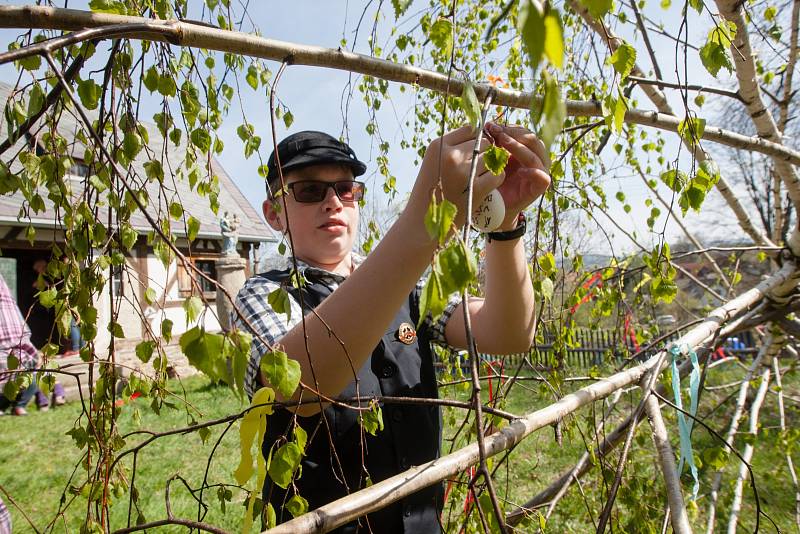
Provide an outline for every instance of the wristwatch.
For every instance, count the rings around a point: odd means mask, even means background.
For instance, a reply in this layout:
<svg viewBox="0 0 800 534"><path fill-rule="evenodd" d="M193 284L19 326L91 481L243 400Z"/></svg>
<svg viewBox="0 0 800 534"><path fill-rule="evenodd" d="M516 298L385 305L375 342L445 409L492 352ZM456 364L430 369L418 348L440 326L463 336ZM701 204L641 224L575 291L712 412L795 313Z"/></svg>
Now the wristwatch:
<svg viewBox="0 0 800 534"><path fill-rule="evenodd" d="M490 232L486 234L489 241L508 241L517 239L523 236L526 231L526 219L523 213L518 213L517 226L511 230L499 232Z"/></svg>

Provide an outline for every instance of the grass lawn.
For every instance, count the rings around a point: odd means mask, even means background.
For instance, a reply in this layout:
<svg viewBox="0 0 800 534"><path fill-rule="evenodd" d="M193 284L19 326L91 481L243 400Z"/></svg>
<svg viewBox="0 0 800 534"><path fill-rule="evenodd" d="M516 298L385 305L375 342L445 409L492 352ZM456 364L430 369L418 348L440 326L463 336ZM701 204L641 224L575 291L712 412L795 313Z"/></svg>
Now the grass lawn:
<svg viewBox="0 0 800 534"><path fill-rule="evenodd" d="M78 532L86 513L86 500L76 497L62 517L55 518L63 493L68 502L73 496L68 490L70 475L82 456L66 433L80 416L79 406L75 403L44 413L33 411L27 418L0 417L0 484L17 502L40 531L55 519L55 532ZM558 445L553 428L541 429L517 447L504 465L495 460L497 491L509 510L512 503L524 502L575 462L585 448L584 439L594 441L590 420L601 416L602 404L598 402L593 413L587 408L563 424L563 438ZM193 487L200 486L212 448L225 427L214 427L205 445L197 433L160 438L144 448L137 458L136 484L141 510L148 521L165 518L165 481L178 473ZM659 532L665 499L647 422L639 427L617 502L614 530L632 532ZM757 442L753 464L763 509L785 531L794 531L794 494L783 456L784 445L778 434L775 395L769 395L761 413L766 435ZM604 499L602 489L612 480L617 457L616 453L607 458L604 469L593 468L581 481L585 500L575 488L570 490L546 526L547 532L588 532L602 509ZM194 415L199 422L239 412L243 407L230 389L212 386L201 376L170 384L174 391L185 387L187 399L203 416ZM118 425L127 432L140 428L159 432L188 425L186 409L164 409L159 416L152 413L146 400L140 399L126 403ZM233 483L232 473L238 462L238 425L234 425L219 445L211 463L208 480L210 484ZM521 415L553 401L553 393L539 382L525 381L516 386L502 409ZM210 509L203 521L235 532L240 529L242 514L242 494L234 489L233 500L222 513L215 487L203 496ZM179 518L197 519L197 504L183 485L174 481L171 492L172 513ZM733 476L739 462L727 462L717 530L722 530L727 520ZM705 494L710 486L710 475L702 465L699 504L690 506L690 515L697 531L705 520ZM112 506L112 524L116 529L127 525L129 492L125 492ZM752 532L755 516L752 492L745 484L745 504L739 527ZM451 438L460 427L461 419L453 409L446 410L445 453L452 447ZM692 436L696 455L702 458L705 450L717 445L705 430L697 428ZM705 393L699 413L706 415L735 388ZM730 366L711 372L708 384L724 384L741 375ZM732 406L716 410L707 421L719 432L724 433ZM463 508L463 494L456 483L447 509L457 511ZM10 506L16 532L32 531L18 510ZM663 412L675 446L678 439L674 413L667 407ZM797 405L787 404L788 428L797 428L800 418ZM620 401L624 414L637 404L638 393L634 391ZM453 387L443 389L441 395L464 400L468 393ZM784 379L784 390L796 391L797 379L789 374ZM125 449L146 438L145 434L128 438ZM691 477L683 475L684 492L691 492ZM467 436L463 430L455 441L456 448L466 442ZM164 527L159 532L184 532L184 528ZM564 385L563 393L576 389L580 384ZM773 531L764 518L761 527ZM743 449L744 443L738 438L737 446ZM142 421L137 424L136 410Z"/></svg>

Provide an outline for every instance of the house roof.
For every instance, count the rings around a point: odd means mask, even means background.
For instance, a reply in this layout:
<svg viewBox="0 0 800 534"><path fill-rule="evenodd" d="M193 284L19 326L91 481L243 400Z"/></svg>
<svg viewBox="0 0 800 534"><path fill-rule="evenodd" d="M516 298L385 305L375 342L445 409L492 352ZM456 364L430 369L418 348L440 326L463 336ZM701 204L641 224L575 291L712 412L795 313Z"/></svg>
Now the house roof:
<svg viewBox="0 0 800 534"><path fill-rule="evenodd" d="M182 204L186 219L191 215L201 222L197 237L208 238L222 238L218 220L227 212L238 215L240 222L238 229L239 240L248 242L275 241L274 234L215 157L210 158L211 172L218 177L219 190L217 214L211 209L209 197L199 194L197 189L190 186L188 179L179 177L177 173L170 170L171 166L183 164L185 160L187 132L183 132L180 143L176 146L171 140L165 141L155 123L140 121L148 131L149 142L127 169L129 173L126 179L135 188L145 188L151 201L147 212L154 218L168 217L168 207L171 202L178 201ZM25 203L21 192L0 196L0 224L19 226L60 227L61 216L52 209L53 205L47 197L47 189L41 185L40 195L45 199L46 210L41 213L20 217L20 210ZM85 148L76 137L81 123L76 113L69 109L62 114L58 124L58 133L67 139L73 158L82 160ZM162 159L165 177L162 185L155 181L147 180L143 165L152 158ZM11 171L16 173L22 171L22 165L16 155L26 149L27 141L23 138L1 156L7 164L12 157ZM140 232L147 232L152 228L144 215L138 211L131 216L131 224ZM170 219L170 228L174 235L186 235L185 223L182 218L177 221ZM7 102L15 88L0 81L0 102ZM8 126L6 120L0 120L0 141L6 139ZM82 180L71 180L76 194L82 187ZM201 179L207 178L207 170L201 166ZM31 133L44 130L38 125L31 128ZM105 208L101 206L99 215L103 221ZM90 111L88 116L93 119L98 115ZM147 146L151 149L149 156Z"/></svg>

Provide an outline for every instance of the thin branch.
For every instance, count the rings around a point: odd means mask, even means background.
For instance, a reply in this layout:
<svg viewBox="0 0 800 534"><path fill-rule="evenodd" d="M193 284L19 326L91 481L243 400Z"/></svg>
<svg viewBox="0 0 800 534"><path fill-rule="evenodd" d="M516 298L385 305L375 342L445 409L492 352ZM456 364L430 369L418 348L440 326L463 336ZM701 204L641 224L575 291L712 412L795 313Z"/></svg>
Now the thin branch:
<svg viewBox="0 0 800 534"><path fill-rule="evenodd" d="M635 76L629 76L628 80L644 85L655 85L660 87L701 92L720 95L735 99L742 102L742 98L738 92L721 88L690 84L683 84L664 81L660 79L652 79Z"/></svg>
<svg viewBox="0 0 800 534"><path fill-rule="evenodd" d="M728 534L736 534L738 518L741 508L743 485L753 453L754 447L751 442L747 442L743 453L739 471L735 484L733 501L731 505L730 515L727 530ZM763 403L769 384L771 371L768 367L762 372L760 385L755 398L752 403L749 416L750 422L749 434L756 437L758 430L758 420L760 409ZM757 517L755 531L758 532L758 519Z"/></svg>
<svg viewBox="0 0 800 534"><path fill-rule="evenodd" d="M772 342L771 335L765 341L741 382L740 387L733 414L730 421L728 429L725 435L725 442L732 442L737 431L747 397L750 382L756 370L761 364ZM716 516L716 506L719 496L719 491L721 484L723 471L720 469L715 472L712 482L711 489L708 499L706 533L710 534L714 532Z"/></svg>

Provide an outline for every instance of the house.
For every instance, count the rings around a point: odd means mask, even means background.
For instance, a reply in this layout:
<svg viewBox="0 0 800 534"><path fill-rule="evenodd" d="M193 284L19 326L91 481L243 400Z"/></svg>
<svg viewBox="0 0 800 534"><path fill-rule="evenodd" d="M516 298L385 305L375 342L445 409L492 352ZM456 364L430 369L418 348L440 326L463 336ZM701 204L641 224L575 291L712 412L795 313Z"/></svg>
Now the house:
<svg viewBox="0 0 800 534"><path fill-rule="evenodd" d="M144 164L151 159L165 155L163 187L153 180L130 178L146 191L152 200L147 210L154 217L163 216L171 203L177 201L183 206L184 217L170 219L170 230L177 238L176 245L198 269L214 279L216 275L216 261L221 255L223 236L220 229L220 217L226 212L239 218L237 252L245 261L245 275L249 276L256 267L255 249L260 243L276 241L271 230L215 158L211 157L209 164L218 181L218 212L212 211L209 199L170 170L169 160L173 165L184 160L186 134L179 144L164 139L155 124L145 124L149 138L147 145L129 165L128 171L140 177L146 176ZM215 285L195 275L174 260L165 267L146 238L152 227L143 215L138 211L131 219L131 224L138 235L130 252L126 254L124 268L114 269L101 294L95 296L93 303L98 312L98 334L95 340L97 356L106 355L112 337L106 327L112 316L112 302L125 337L115 339L115 351L131 351L138 342L161 332L162 319L172 320L173 345L180 334L195 324L187 324L183 303L187 297L200 292L210 307L198 319L211 332L220 328L213 305L216 297ZM52 311L39 306L34 285L37 275L34 268L50 260L54 245L65 246L62 219L44 193L45 210L28 215L24 196L20 192L0 196L0 272L14 292L40 347L48 338L68 349L68 340L59 340ZM85 149L80 140L78 118L68 109L61 114L57 132L67 140L74 163L64 179L75 199L80 195L89 176L90 168L83 160ZM15 174L23 168L16 154L25 150L35 150L39 156L46 152L41 139L44 128L38 125L0 156ZM21 94L8 84L0 83L0 102L21 98ZM187 238L187 220L190 215L200 222L196 238L191 244ZM98 202L99 220L114 222L105 205ZM7 120L0 122L0 143L8 137ZM146 291L151 299L153 289L156 297L154 304L147 304ZM29 240L30 229L36 232Z"/></svg>

